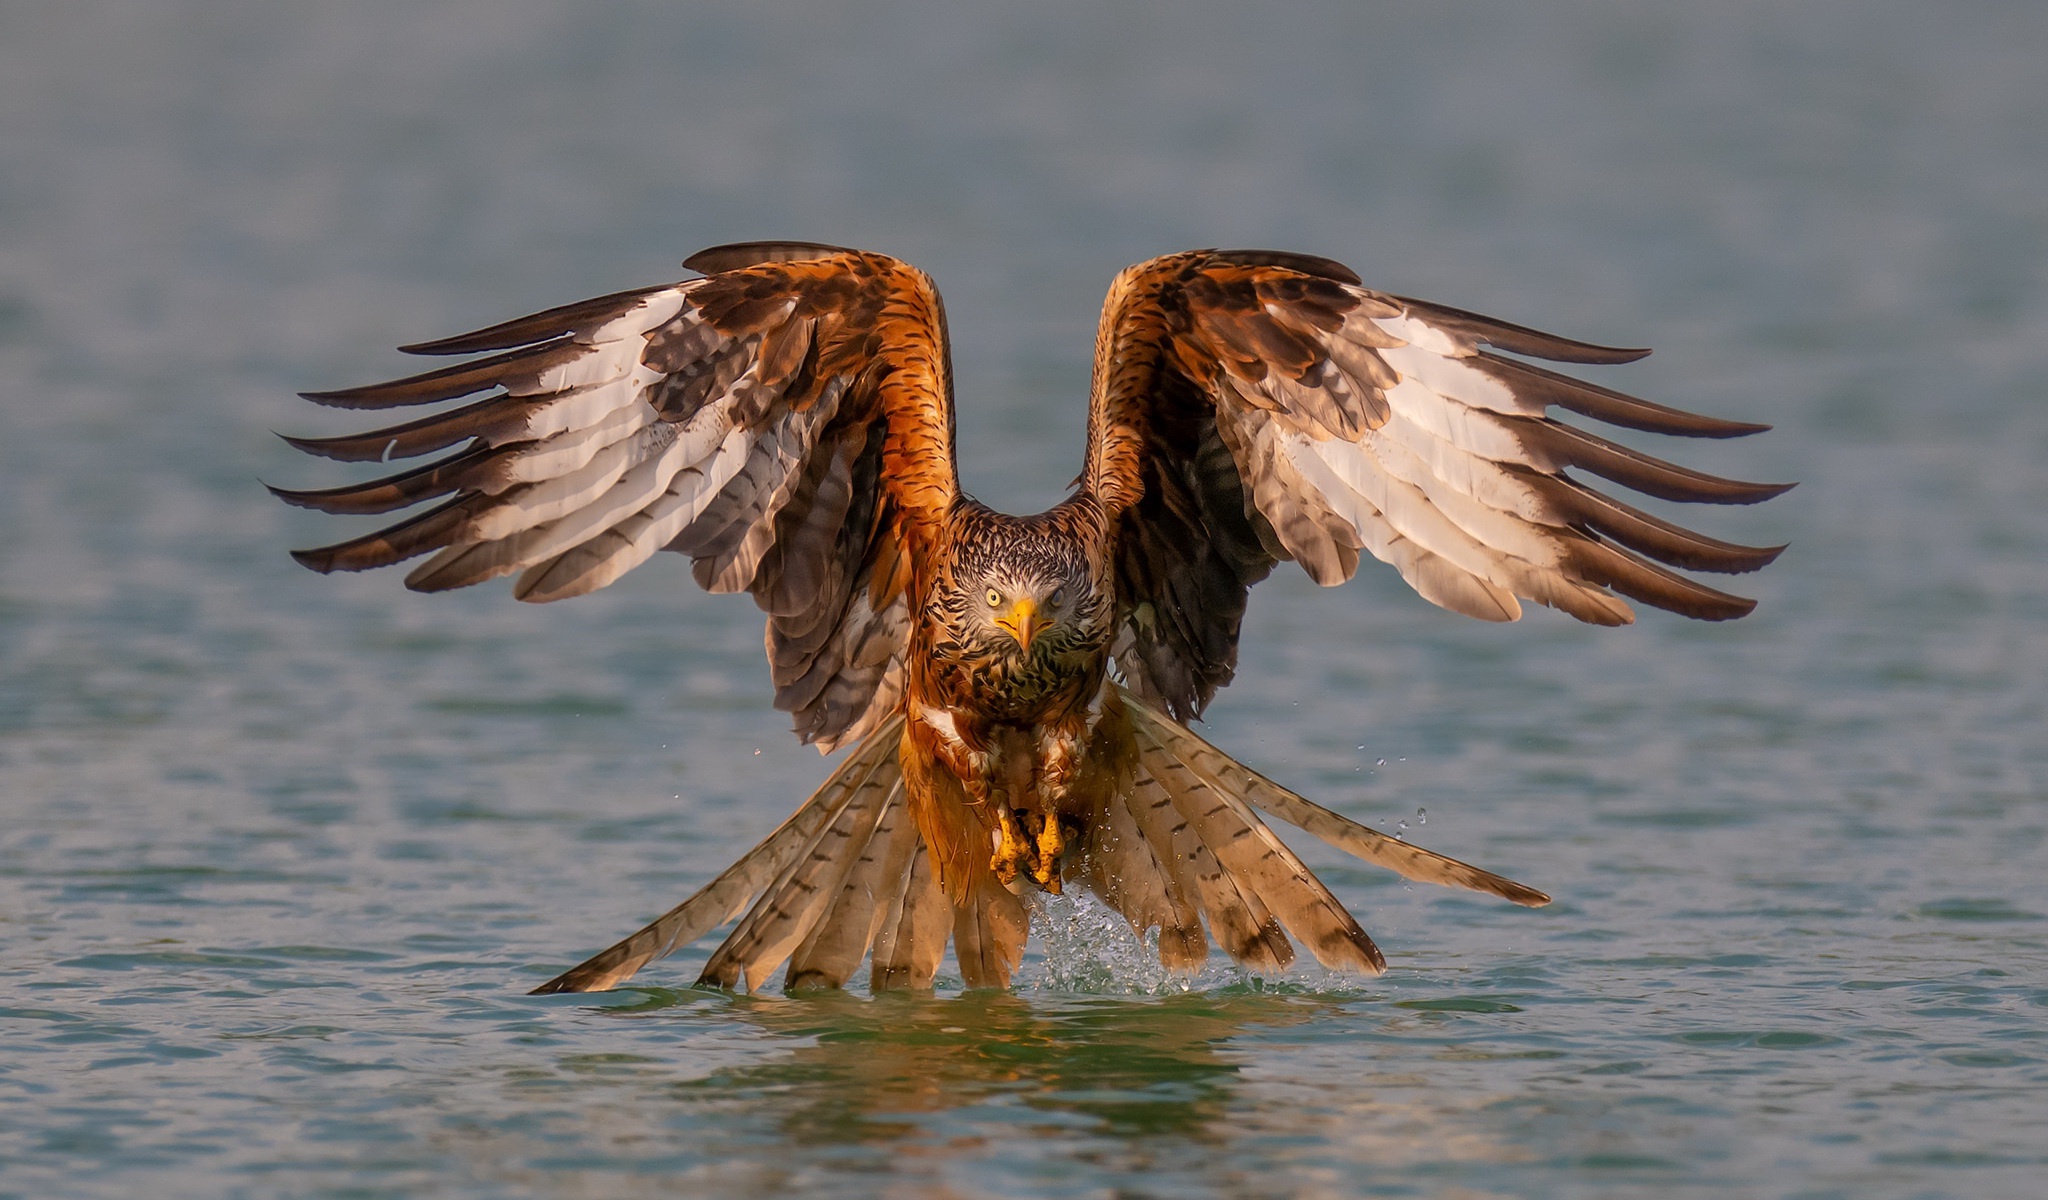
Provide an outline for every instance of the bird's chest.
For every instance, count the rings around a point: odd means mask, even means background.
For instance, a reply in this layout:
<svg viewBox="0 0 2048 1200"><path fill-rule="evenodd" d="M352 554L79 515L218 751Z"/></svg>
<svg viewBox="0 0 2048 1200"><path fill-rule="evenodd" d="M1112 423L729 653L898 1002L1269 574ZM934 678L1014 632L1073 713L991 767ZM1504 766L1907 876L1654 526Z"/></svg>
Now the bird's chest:
<svg viewBox="0 0 2048 1200"><path fill-rule="evenodd" d="M978 779L996 789L1028 793L1045 755L1045 743L1059 732L1085 723L1090 701L1102 690L1101 655L1038 655L1028 659L1013 657L950 660L941 653L926 660L912 679L913 712L946 751L942 756L965 779Z"/></svg>
<svg viewBox="0 0 2048 1200"><path fill-rule="evenodd" d="M963 712L982 724L1047 724L1062 721L1100 688L1104 656L1085 647L1069 653L1044 653L1027 657L1014 655L948 655L942 647L923 660L922 679L913 681L913 691L929 705Z"/></svg>

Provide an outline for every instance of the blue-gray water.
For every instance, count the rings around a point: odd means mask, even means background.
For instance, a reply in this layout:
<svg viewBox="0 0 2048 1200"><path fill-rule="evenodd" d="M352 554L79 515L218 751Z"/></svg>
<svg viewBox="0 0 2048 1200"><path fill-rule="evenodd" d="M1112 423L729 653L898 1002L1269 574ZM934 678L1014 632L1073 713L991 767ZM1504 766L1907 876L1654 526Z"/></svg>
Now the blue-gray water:
<svg viewBox="0 0 2048 1200"><path fill-rule="evenodd" d="M0 11L0 1194L11 1196L1034 1195L2030 1196L2048 1165L2048 401L2048 9L2034 4L1780 3L1095 6L888 4L78 2ZM1708 470L1804 485L1760 509L1707 512L1712 532L1794 548L1758 578L1752 619L1708 627L1653 613L1628 631L1588 630L1547 612L1494 628L1432 610L1379 570L1330 593L1285 570L1255 594L1238 682L1214 707L1208 733L1259 767L1345 811L1548 888L1558 903L1525 911L1310 855L1390 955L1385 978L1250 980L1217 967L1185 994L1143 995L1151 975L1073 909L1014 996L750 998L689 991L702 945L611 996L526 998L524 990L683 896L784 816L826 769L770 712L753 607L694 593L681 561L656 561L604 595L535 609L494 588L422 598L390 575L320 579L283 556L340 526L275 504L257 484L339 481L269 436L346 427L289 395L401 371L389 347L674 274L697 247L748 237L807 237L889 249L935 272L955 322L967 484L1012 509L1051 501L1077 466L1094 308L1117 267L1186 245L1274 245L1344 258L1376 285L1659 354L1599 380L1684 407L1778 424L1765 438L1678 448Z"/></svg>

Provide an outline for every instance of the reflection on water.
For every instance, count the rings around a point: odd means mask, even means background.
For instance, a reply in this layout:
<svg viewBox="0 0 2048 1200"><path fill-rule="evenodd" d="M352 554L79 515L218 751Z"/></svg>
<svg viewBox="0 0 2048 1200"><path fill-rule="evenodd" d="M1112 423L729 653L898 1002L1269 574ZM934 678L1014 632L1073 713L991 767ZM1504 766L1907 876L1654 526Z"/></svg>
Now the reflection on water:
<svg viewBox="0 0 2048 1200"><path fill-rule="evenodd" d="M914 1116L1015 1102L1029 1115L1020 1124L1072 1128L1077 1122L1103 1135L1174 1135L1200 1140L1221 1139L1212 1127L1224 1114L1239 1068L1219 1053L1232 1037L1249 1026L1291 1025L1310 1020L1323 1004L1312 996L1190 994L1142 1004L1122 1000L1046 1002L1000 993L972 993L957 997L827 997L736 1006L735 1016L783 1039L803 1039L784 1059L761 1065L726 1068L677 1089L681 1103L759 1105L782 1131L805 1142L886 1142L915 1137L923 1127ZM681 998L666 993L612 1014L633 1017L676 1011Z"/></svg>
<svg viewBox="0 0 2048 1200"><path fill-rule="evenodd" d="M820 994L791 998L635 987L627 1003L583 1010L633 1027L634 1053L561 1055L551 1071L516 1070L505 1081L523 1106L543 1093L559 1104L573 1098L575 1136L603 1144L619 1169L683 1171L709 1187L786 1186L824 1168L872 1177L875 1191L914 1185L977 1194L1084 1179L1103 1169L1145 1169L1162 1189L1205 1195L1233 1177L1241 1194L1263 1194L1228 1161L1233 1147L1249 1139L1269 1146L1275 1131L1246 1125L1241 1038L1309 1026L1341 1010L1345 998L1246 983L1230 988L1150 999L980 992L937 996ZM493 1153L532 1153L524 1139L492 1138ZM747 1151L780 1145L804 1148L787 1162ZM667 1152L649 1155L649 1142L665 1143Z"/></svg>

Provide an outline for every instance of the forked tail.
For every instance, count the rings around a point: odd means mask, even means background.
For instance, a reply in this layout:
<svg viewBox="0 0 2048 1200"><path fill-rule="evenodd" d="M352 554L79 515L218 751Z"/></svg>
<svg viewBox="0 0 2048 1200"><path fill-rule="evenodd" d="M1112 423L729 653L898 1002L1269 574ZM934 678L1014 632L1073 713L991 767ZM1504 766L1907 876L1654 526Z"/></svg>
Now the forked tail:
<svg viewBox="0 0 2048 1200"><path fill-rule="evenodd" d="M1084 884L1142 933L1157 928L1161 960L1169 969L1192 970L1205 961L1212 938L1239 963L1275 971L1294 960L1291 934L1328 968L1378 973L1385 960L1354 918L1253 810L1258 809L1408 879L1485 891L1529 907L1549 903L1540 891L1369 829L1282 788L1118 687L1107 697L1089 757L1097 763L1063 874L1066 882ZM698 982L726 988L759 989L786 962L785 987L840 987L869 957L874 990L930 987L950 939L968 987L1006 987L1028 936L1028 909L1013 892L994 885L968 889L958 910L947 896L910 814L898 760L900 716L871 734L810 799L765 840L692 897L628 938L534 990L538 993L601 991L744 912L739 923L713 954Z"/></svg>

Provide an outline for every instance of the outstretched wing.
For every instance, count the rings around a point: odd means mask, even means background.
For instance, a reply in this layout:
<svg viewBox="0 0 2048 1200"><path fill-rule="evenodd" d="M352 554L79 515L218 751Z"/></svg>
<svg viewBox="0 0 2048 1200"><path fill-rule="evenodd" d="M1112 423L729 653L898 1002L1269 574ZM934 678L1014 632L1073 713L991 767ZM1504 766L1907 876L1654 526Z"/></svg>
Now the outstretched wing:
<svg viewBox="0 0 2048 1200"><path fill-rule="evenodd" d="M441 591L516 573L515 596L539 603L601 588L664 548L691 555L697 581L712 592L749 591L768 614L767 646L779 707L793 713L798 734L827 750L866 735L899 707L913 571L957 490L952 444L952 399L943 310L929 278L889 257L810 244L758 243L707 249L684 264L707 277L598 298L445 340L403 348L414 354L488 356L390 383L305 396L323 405L367 411L483 397L403 424L346 437L286 439L303 451L343 461L388 461L455 449L435 462L360 485L311 492L273 489L286 502L334 513L381 513L442 501L366 536L293 555L315 571L364 570L431 553L405 580L416 591Z"/></svg>
<svg viewBox="0 0 2048 1200"><path fill-rule="evenodd" d="M1525 598L1599 625L1633 621L1623 596L1698 619L1723 620L1747 614L1755 605L1667 569L1744 573L1767 564L1782 550L1730 544L1669 524L1567 475L1572 468L1665 500L1731 504L1756 503L1790 487L1728 481L1649 457L1546 415L1552 407L1628 428L1689 437L1734 437L1768 427L1701 417L1612 392L1494 352L1572 363L1628 363L1649 352L1591 346L1450 308L1368 290L1343 265L1309 256L1260 251L1190 251L1127 268L1112 285L1099 328L1084 484L1112 518L1121 606L1117 661L1133 690L1185 720L1230 679L1246 593L1279 559L1292 559L1324 586L1351 578L1361 549L1393 566L1428 601L1485 620L1516 620Z"/></svg>

